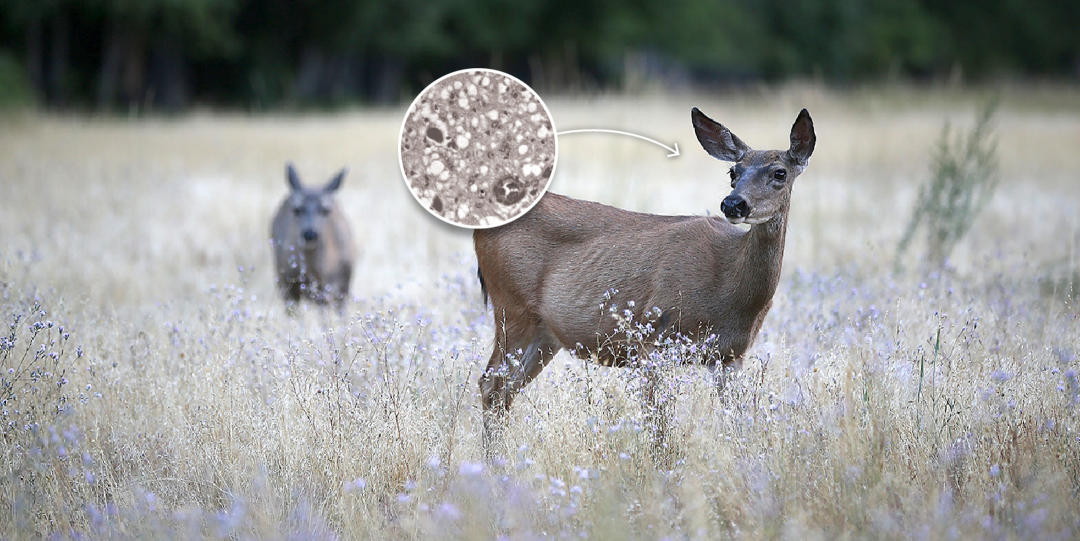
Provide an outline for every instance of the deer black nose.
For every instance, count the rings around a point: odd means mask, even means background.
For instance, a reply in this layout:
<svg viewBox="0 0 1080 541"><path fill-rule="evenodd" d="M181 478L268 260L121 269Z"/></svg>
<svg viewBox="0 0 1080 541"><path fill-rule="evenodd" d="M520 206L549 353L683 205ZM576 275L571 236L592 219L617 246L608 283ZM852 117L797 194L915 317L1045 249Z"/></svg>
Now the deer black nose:
<svg viewBox="0 0 1080 541"><path fill-rule="evenodd" d="M734 195L730 195L721 202L721 210L728 219L745 218L749 213L748 203L740 196Z"/></svg>
<svg viewBox="0 0 1080 541"><path fill-rule="evenodd" d="M304 240L309 242L317 240L318 236L318 232L313 229L309 229L303 231L302 235Z"/></svg>

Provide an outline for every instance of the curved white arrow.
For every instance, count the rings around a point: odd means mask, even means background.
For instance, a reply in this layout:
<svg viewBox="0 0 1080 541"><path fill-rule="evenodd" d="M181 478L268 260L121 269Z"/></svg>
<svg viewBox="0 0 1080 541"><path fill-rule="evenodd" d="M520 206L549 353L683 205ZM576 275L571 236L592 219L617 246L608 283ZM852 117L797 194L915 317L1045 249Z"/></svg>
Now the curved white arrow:
<svg viewBox="0 0 1080 541"><path fill-rule="evenodd" d="M629 136L644 140L662 147L671 152L667 157L676 157L680 155L677 143L674 143L674 148L669 147L655 140L637 134L615 130L603 129L579 129L577 130L572 130L557 132L557 136L561 136L567 134L592 132L609 133Z"/></svg>

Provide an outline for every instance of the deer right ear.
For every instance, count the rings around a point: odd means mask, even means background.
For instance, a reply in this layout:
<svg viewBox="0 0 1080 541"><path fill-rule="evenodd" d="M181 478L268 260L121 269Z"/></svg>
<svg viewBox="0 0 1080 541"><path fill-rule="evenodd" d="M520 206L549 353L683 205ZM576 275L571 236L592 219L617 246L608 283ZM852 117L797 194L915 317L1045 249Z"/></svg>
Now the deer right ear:
<svg viewBox="0 0 1080 541"><path fill-rule="evenodd" d="M348 167L344 167L334 178L332 178L324 188L324 192L331 193L339 189L345 176L346 176L349 170Z"/></svg>
<svg viewBox="0 0 1080 541"><path fill-rule="evenodd" d="M789 151L789 153L796 162L802 166L807 165L816 145L816 137L812 120L807 110L804 107L801 111L792 127L790 138L791 145Z"/></svg>
<svg viewBox="0 0 1080 541"><path fill-rule="evenodd" d="M302 186L299 177L292 163L287 161L286 168L286 175L288 183L290 187L293 191L302 191Z"/></svg>
<svg viewBox="0 0 1080 541"><path fill-rule="evenodd" d="M721 124L715 121L694 107L691 114L696 135L699 142L707 153L718 159L731 162L738 162L751 148Z"/></svg>

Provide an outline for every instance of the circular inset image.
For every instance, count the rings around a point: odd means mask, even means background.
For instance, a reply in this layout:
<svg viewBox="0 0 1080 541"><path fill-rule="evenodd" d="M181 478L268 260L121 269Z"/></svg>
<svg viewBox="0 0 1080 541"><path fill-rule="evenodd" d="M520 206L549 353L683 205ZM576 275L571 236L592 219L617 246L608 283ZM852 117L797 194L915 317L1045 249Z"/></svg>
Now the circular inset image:
<svg viewBox="0 0 1080 541"><path fill-rule="evenodd" d="M429 85L411 104L403 121L399 138L399 162L405 182L418 202L437 217L451 224L469 228L485 228L503 225L523 215L546 193L557 163L557 138L552 118L545 104L531 88L511 75L491 69L467 69L446 75Z"/></svg>

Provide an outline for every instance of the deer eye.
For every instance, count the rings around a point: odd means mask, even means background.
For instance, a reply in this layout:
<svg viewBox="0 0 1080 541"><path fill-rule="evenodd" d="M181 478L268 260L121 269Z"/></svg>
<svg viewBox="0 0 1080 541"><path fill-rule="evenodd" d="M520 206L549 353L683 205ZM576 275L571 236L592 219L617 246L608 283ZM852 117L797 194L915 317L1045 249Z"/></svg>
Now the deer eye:
<svg viewBox="0 0 1080 541"><path fill-rule="evenodd" d="M303 207L301 206L293 206L292 209L294 215L300 215L303 211Z"/></svg>
<svg viewBox="0 0 1080 541"><path fill-rule="evenodd" d="M729 176L731 181L731 185L733 189L734 188L736 183L736 173L733 167L729 169Z"/></svg>
<svg viewBox="0 0 1080 541"><path fill-rule="evenodd" d="M772 178L779 181L784 181L786 178L786 171L782 169L779 169L773 173Z"/></svg>

